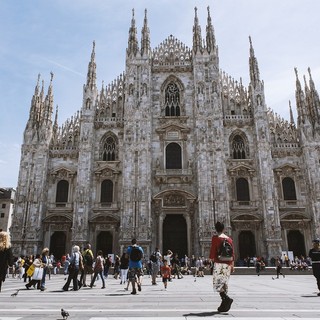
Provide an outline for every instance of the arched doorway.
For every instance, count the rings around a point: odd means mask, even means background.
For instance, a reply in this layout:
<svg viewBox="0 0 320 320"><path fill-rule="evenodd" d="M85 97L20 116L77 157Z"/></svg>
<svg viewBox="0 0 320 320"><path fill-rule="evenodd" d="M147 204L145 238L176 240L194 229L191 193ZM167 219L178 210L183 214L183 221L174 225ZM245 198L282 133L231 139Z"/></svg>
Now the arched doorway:
<svg viewBox="0 0 320 320"><path fill-rule="evenodd" d="M106 256L109 254L113 253L113 237L110 231L102 231L98 234L97 239L96 251L101 250L102 250L104 256Z"/></svg>
<svg viewBox="0 0 320 320"><path fill-rule="evenodd" d="M240 259L243 259L249 256L249 257L253 257L256 256L256 251L255 238L252 232L250 231L241 231L239 235L239 249Z"/></svg>
<svg viewBox="0 0 320 320"><path fill-rule="evenodd" d="M56 259L56 260L60 260L62 256L66 254L66 246L65 248L66 242L66 236L65 232L61 231L55 231L52 235L50 241L50 254L53 254Z"/></svg>
<svg viewBox="0 0 320 320"><path fill-rule="evenodd" d="M180 259L181 258L188 254L187 228L187 224L185 219L182 214L167 214L164 220L163 225L163 254L165 254L169 248L173 253L178 253Z"/></svg>
<svg viewBox="0 0 320 320"><path fill-rule="evenodd" d="M293 251L293 255L296 256L300 257L301 255L305 257L306 257L305 244L305 242L303 234L298 230L290 230L287 235L288 243L288 249L289 251Z"/></svg>

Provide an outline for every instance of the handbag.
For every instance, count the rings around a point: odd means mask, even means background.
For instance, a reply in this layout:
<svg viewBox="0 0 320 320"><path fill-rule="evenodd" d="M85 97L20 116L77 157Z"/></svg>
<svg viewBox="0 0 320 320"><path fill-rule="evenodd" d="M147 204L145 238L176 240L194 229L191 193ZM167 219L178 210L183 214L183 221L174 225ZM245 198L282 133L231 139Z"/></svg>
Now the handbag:
<svg viewBox="0 0 320 320"><path fill-rule="evenodd" d="M43 274L43 268L39 267L35 267L35 268L32 278L34 280L42 280Z"/></svg>
<svg viewBox="0 0 320 320"><path fill-rule="evenodd" d="M74 272L75 270L75 263L70 263L68 267L68 273L70 274Z"/></svg>
<svg viewBox="0 0 320 320"><path fill-rule="evenodd" d="M34 273L35 269L35 265L33 264L31 264L27 270L27 275L28 277L32 277Z"/></svg>

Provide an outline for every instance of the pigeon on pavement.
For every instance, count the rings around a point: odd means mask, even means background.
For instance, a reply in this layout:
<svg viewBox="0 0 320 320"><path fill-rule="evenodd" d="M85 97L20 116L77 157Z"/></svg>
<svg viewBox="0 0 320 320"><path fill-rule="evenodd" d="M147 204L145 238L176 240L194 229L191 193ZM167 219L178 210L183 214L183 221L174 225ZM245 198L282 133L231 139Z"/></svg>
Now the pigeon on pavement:
<svg viewBox="0 0 320 320"><path fill-rule="evenodd" d="M61 314L63 318L63 319L67 319L69 316L69 314L66 310L62 309L61 310Z"/></svg>
<svg viewBox="0 0 320 320"><path fill-rule="evenodd" d="M19 289L14 293L10 295L13 297L14 297L18 295L19 291Z"/></svg>

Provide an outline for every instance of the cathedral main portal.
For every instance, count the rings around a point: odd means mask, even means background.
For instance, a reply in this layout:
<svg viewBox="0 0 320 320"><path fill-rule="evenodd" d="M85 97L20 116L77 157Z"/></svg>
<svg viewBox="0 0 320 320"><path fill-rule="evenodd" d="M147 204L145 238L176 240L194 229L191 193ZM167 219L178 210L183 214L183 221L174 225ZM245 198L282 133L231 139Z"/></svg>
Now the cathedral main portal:
<svg viewBox="0 0 320 320"><path fill-rule="evenodd" d="M194 244L197 240L192 230L193 230L192 226L197 225L194 216L195 209L194 205L196 197L190 193L179 189L175 189L173 190L166 190L161 192L154 196L153 200L154 228L154 236L153 241L154 245L160 248L163 254L165 254L169 248L174 253L178 254L179 258L183 258L186 255L190 256L191 252L194 252Z"/></svg>
<svg viewBox="0 0 320 320"><path fill-rule="evenodd" d="M100 250L102 251L104 256L106 256L109 254L113 253L113 237L110 231L101 231L98 235L97 237L96 248L97 251Z"/></svg>
<svg viewBox="0 0 320 320"><path fill-rule="evenodd" d="M187 224L185 219L182 214L168 214L165 218L163 224L163 253L165 254L169 248L174 254L178 254L179 258L181 258L188 254L188 247L187 228Z"/></svg>
<svg viewBox="0 0 320 320"><path fill-rule="evenodd" d="M66 249L66 235L65 231L55 231L52 235L50 241L50 253L54 255L57 260L61 260L61 257L66 254L67 250Z"/></svg>

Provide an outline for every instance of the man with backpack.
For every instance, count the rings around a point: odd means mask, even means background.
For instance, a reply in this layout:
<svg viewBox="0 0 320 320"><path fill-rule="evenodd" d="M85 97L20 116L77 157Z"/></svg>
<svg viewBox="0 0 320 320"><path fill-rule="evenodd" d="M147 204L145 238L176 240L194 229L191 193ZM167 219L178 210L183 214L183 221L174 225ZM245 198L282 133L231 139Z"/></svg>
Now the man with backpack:
<svg viewBox="0 0 320 320"><path fill-rule="evenodd" d="M139 246L138 247L136 239L132 239L131 243L132 245L128 247L127 252L127 253L129 257L129 265L128 278L132 285L132 290L131 294L136 294L136 285L137 283L138 291L141 291L141 284L143 272L143 268L142 261L144 253L143 249Z"/></svg>
<svg viewBox="0 0 320 320"><path fill-rule="evenodd" d="M159 248L155 248L155 251L151 254L150 259L151 265L151 269L152 285L157 285L156 280L158 274L160 270L160 264L162 256L160 252Z"/></svg>
<svg viewBox="0 0 320 320"><path fill-rule="evenodd" d="M234 270L234 257L233 242L231 238L227 236L224 232L224 224L220 222L215 223L215 227L217 234L212 237L212 240L210 252L210 259L214 261L213 272L213 286L215 290L219 293L222 300L221 304L218 308L218 312L225 312L229 311L233 300L227 295L228 291L228 282L231 274Z"/></svg>
<svg viewBox="0 0 320 320"><path fill-rule="evenodd" d="M88 274L92 275L93 271L93 264L94 258L93 253L91 249L91 245L89 244L87 244L86 248L83 252L82 254L84 267L81 274L80 281L80 286L87 287L86 282L86 275ZM91 275L91 279L92 281L92 277Z"/></svg>

